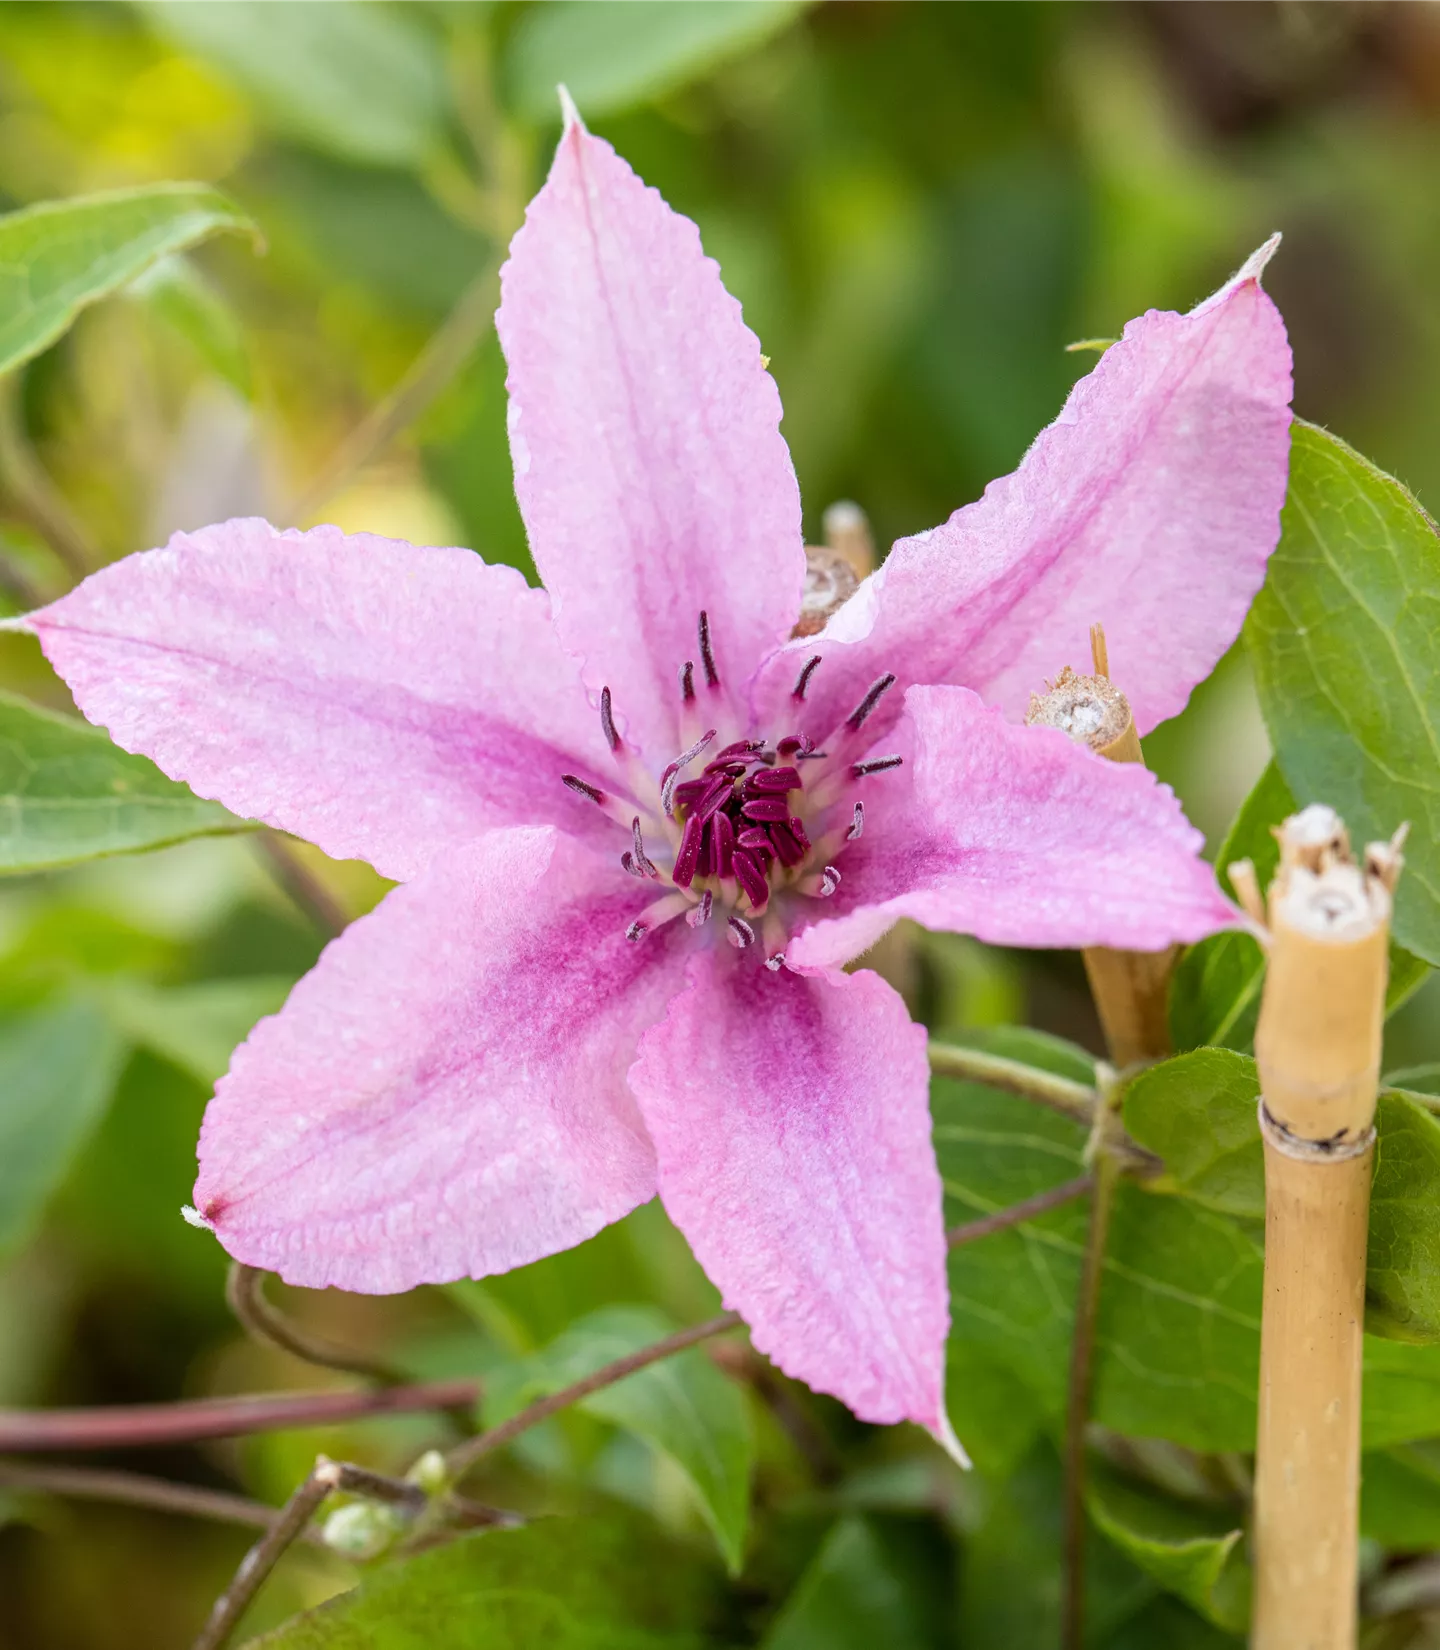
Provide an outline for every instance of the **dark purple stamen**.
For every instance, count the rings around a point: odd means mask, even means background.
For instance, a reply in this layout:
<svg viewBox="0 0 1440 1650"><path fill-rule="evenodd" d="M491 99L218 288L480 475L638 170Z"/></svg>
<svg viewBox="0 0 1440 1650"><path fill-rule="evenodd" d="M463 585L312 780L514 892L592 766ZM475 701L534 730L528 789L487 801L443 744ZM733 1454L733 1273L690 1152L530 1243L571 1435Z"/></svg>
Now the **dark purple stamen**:
<svg viewBox="0 0 1440 1650"><path fill-rule="evenodd" d="M603 733L611 752L619 751L621 739L613 719L612 698L610 689L606 686L602 689L600 705L600 715Z"/></svg>
<svg viewBox="0 0 1440 1650"><path fill-rule="evenodd" d="M834 865L826 865L823 869L819 891L819 897L826 898L831 897L842 880L840 871Z"/></svg>
<svg viewBox="0 0 1440 1650"><path fill-rule="evenodd" d="M772 972L779 972L784 965L785 959L783 952L779 952L766 959L766 968Z"/></svg>
<svg viewBox="0 0 1440 1650"><path fill-rule="evenodd" d="M801 788L802 782L798 769L792 766L780 766L775 768L762 770L754 774L748 782L748 788L754 792L782 793Z"/></svg>
<svg viewBox="0 0 1440 1650"><path fill-rule="evenodd" d="M680 682L683 702L688 703L693 702L696 697L694 683L694 662L687 660L680 670Z"/></svg>
<svg viewBox="0 0 1440 1650"><path fill-rule="evenodd" d="M595 786L573 775L565 774L562 778L562 782L573 791L594 803L603 805L606 799L605 793Z"/></svg>
<svg viewBox="0 0 1440 1650"><path fill-rule="evenodd" d="M728 814L722 811L716 814L711 823L711 834L714 845L715 874L723 879L733 875L733 851L737 840L733 823Z"/></svg>
<svg viewBox="0 0 1440 1650"><path fill-rule="evenodd" d="M741 813L744 817L762 822L786 821L790 815L789 803L784 796L761 796L750 797L742 803Z"/></svg>
<svg viewBox="0 0 1440 1650"><path fill-rule="evenodd" d="M808 842L802 844L800 839L804 834L798 819L770 825L770 836L774 846L776 855L782 865L788 869L799 865L804 859L809 846Z"/></svg>
<svg viewBox="0 0 1440 1650"><path fill-rule="evenodd" d="M738 916L733 915L728 918L728 938L733 945L742 950L755 943L756 936L753 926Z"/></svg>
<svg viewBox="0 0 1440 1650"><path fill-rule="evenodd" d="M804 699L811 677L822 661L822 655L814 655L809 658L801 669L792 692L792 697L799 702Z"/></svg>
<svg viewBox="0 0 1440 1650"><path fill-rule="evenodd" d="M763 908L768 899L768 884L758 860L750 850L736 846L732 856L733 874L757 911Z"/></svg>
<svg viewBox="0 0 1440 1650"><path fill-rule="evenodd" d="M846 840L853 841L860 839L863 831L865 814L863 802L856 801L854 808L852 824L847 832Z"/></svg>
<svg viewBox="0 0 1440 1650"><path fill-rule="evenodd" d="M637 867L631 850L625 850L621 856L621 867L629 874L638 878L644 878L646 874Z"/></svg>
<svg viewBox="0 0 1440 1650"><path fill-rule="evenodd" d="M637 942L648 932L648 924L636 919L626 930L626 939L632 943Z"/></svg>
<svg viewBox="0 0 1440 1650"><path fill-rule="evenodd" d="M703 879L714 875L715 857L714 833L707 821L702 828L700 847L696 862L696 875Z"/></svg>
<svg viewBox="0 0 1440 1650"><path fill-rule="evenodd" d="M672 880L677 887L688 887L694 879L704 831L704 823L692 814L686 822L671 874Z"/></svg>
<svg viewBox="0 0 1440 1650"><path fill-rule="evenodd" d="M708 613L702 609L699 615L699 640L701 659L707 684L713 688L719 685L719 676L712 648Z"/></svg>
<svg viewBox="0 0 1440 1650"><path fill-rule="evenodd" d="M903 764L903 756L893 755L885 757L870 759L852 764L850 770L851 775L856 778L893 769Z"/></svg>
<svg viewBox="0 0 1440 1650"><path fill-rule="evenodd" d="M697 801L710 790L710 780L702 778L677 783L672 793L672 802L675 807L693 807Z"/></svg>
<svg viewBox="0 0 1440 1650"><path fill-rule="evenodd" d="M675 785L679 773L711 743L716 735L716 729L710 729L688 750L665 767L662 775L661 790L661 803L668 817L674 817L673 805Z"/></svg>
<svg viewBox="0 0 1440 1650"><path fill-rule="evenodd" d="M632 855L635 868L635 874L654 879L658 879L660 875L658 868L651 862L645 852L639 817L635 816L632 821Z"/></svg>
<svg viewBox="0 0 1440 1650"><path fill-rule="evenodd" d="M873 712L880 700L897 679L894 673L887 672L875 681L859 704L847 719L846 725L852 732L857 731Z"/></svg>
<svg viewBox="0 0 1440 1650"><path fill-rule="evenodd" d="M705 890L700 903L687 913L686 920L693 929L704 925L708 921L712 911L713 903L713 897L711 891Z"/></svg>

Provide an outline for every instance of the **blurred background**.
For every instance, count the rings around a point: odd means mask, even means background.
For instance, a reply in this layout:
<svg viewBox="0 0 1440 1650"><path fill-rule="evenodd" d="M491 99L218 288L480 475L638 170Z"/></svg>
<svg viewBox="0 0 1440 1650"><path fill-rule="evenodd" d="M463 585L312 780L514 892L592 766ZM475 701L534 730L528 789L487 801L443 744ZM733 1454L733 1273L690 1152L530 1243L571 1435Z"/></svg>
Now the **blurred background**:
<svg viewBox="0 0 1440 1650"><path fill-rule="evenodd" d="M772 361L814 540L828 502L858 500L881 543L934 524L1012 466L1094 358L1065 345L1113 335L1146 307L1189 308L1277 228L1286 239L1266 278L1296 348L1296 406L1440 504L1440 5L1383 3L657 4L30 4L0 3L0 207L173 178L216 182L261 225L264 253L231 236L171 262L95 310L9 385L0 408L0 607L13 612L65 587L67 564L93 565L237 513L467 546L532 573L510 483L501 358L490 328L494 263L559 134L555 82L565 80L584 114L700 231ZM0 886L0 1015L80 990L103 1007L94 1123L40 1224L0 1258L0 1404L123 1402L325 1382L323 1374L241 1340L226 1310L218 1247L181 1223L200 1112L233 1043L315 958L334 915L359 913L384 891L368 869L307 856L300 900L253 839L237 836ZM235 1532L119 1509L11 1497L0 1504L0 1645L6 1650L162 1650L185 1643L244 1545ZM432 1374L480 1369L488 1345L543 1340L600 1299L653 1299L687 1319L710 1301L683 1247L651 1208L577 1254L461 1298L436 1292L381 1302L282 1293L297 1315ZM916 1007L940 1030L1030 1021L1099 1047L1075 959L1002 954L964 941L919 939L895 965ZM1215 846L1269 753L1240 648L1146 750ZM405 1460L434 1430L422 1419L147 1455L145 1469L281 1498L321 1448L386 1465ZM639 1494L613 1448L571 1429L516 1466L518 1496L570 1449L596 1483L664 1507L664 1484ZM267 1596L257 1626L350 1583L345 1566L313 1556L290 1566ZM1431 985L1392 1024L1391 1067L1440 1058L1440 999ZM0 637L0 685L63 709L67 698L27 639Z"/></svg>

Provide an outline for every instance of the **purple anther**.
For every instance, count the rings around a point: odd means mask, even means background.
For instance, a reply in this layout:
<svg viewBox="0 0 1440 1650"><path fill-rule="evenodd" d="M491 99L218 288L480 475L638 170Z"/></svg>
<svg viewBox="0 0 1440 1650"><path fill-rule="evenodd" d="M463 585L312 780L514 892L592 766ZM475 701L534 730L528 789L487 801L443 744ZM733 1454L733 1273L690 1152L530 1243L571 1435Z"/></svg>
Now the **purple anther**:
<svg viewBox="0 0 1440 1650"><path fill-rule="evenodd" d="M792 697L798 701L803 701L812 675L822 662L822 655L814 655L809 658L801 669L792 692Z"/></svg>
<svg viewBox="0 0 1440 1650"><path fill-rule="evenodd" d="M754 944L756 939L755 929L740 916L732 915L727 920L727 936L731 944L741 951Z"/></svg>
<svg viewBox="0 0 1440 1650"><path fill-rule="evenodd" d="M727 761L716 759L707 764L702 771L703 775L707 777L719 774L731 779L742 777L746 771L746 765L742 762L734 759Z"/></svg>
<svg viewBox="0 0 1440 1650"><path fill-rule="evenodd" d="M644 878L646 873L639 869L630 850L626 850L622 853L620 861L622 868L629 874L638 878Z"/></svg>
<svg viewBox="0 0 1440 1650"><path fill-rule="evenodd" d="M768 883L754 854L747 849L736 847L732 857L734 875L755 909L760 910L768 899Z"/></svg>
<svg viewBox="0 0 1440 1650"><path fill-rule="evenodd" d="M754 792L783 793L802 787L801 777L797 768L788 765L758 770L749 778L748 787Z"/></svg>
<svg viewBox="0 0 1440 1650"><path fill-rule="evenodd" d="M698 623L699 643L702 664L707 684L713 688L719 685L719 676L712 647L708 612L701 610Z"/></svg>
<svg viewBox="0 0 1440 1650"><path fill-rule="evenodd" d="M884 757L869 759L852 764L850 771L851 775L856 778L897 768L903 764L903 757L898 754Z"/></svg>
<svg viewBox="0 0 1440 1650"><path fill-rule="evenodd" d="M783 952L779 952L766 959L765 967L770 971L778 973L785 964L785 957Z"/></svg>
<svg viewBox="0 0 1440 1650"><path fill-rule="evenodd" d="M611 751L618 751L621 744L621 738L614 724L611 692L608 686L602 688L600 707L600 714L603 734Z"/></svg>
<svg viewBox="0 0 1440 1650"><path fill-rule="evenodd" d="M777 754L782 759L790 758L799 759L813 752L813 743L808 734L786 736L777 743Z"/></svg>
<svg viewBox="0 0 1440 1650"><path fill-rule="evenodd" d="M694 682L694 662L687 660L680 669L680 683L683 703L692 703L696 697Z"/></svg>
<svg viewBox="0 0 1440 1650"><path fill-rule="evenodd" d="M673 817L673 795L678 774L712 742L716 735L716 729L710 729L688 750L684 752L663 770L661 786L661 802L668 817Z"/></svg>
<svg viewBox="0 0 1440 1650"><path fill-rule="evenodd" d="M764 749L764 739L736 741L720 750L714 759L715 762L741 761L748 762L754 759L754 755Z"/></svg>
<svg viewBox="0 0 1440 1650"><path fill-rule="evenodd" d="M834 865L826 865L821 874L821 881L818 891L819 897L827 898L832 896L842 880L840 871Z"/></svg>
<svg viewBox="0 0 1440 1650"><path fill-rule="evenodd" d="M671 874L672 880L677 887L688 887L694 879L704 830L704 823L691 814L686 822Z"/></svg>
<svg viewBox="0 0 1440 1650"><path fill-rule="evenodd" d="M722 775L713 777L705 792L697 801L694 806L695 813L703 819L708 819L728 800L733 796L733 785L727 776Z"/></svg>
<svg viewBox="0 0 1440 1650"><path fill-rule="evenodd" d="M702 895L700 903L689 911L686 916L687 922L691 928L698 928L706 923L710 917L713 905L713 896L710 890L706 890Z"/></svg>
<svg viewBox="0 0 1440 1650"><path fill-rule="evenodd" d="M735 833L733 824L727 813L721 812L716 814L711 822L711 834L714 842L715 874L723 879L733 875L733 851L735 844Z"/></svg>
<svg viewBox="0 0 1440 1650"><path fill-rule="evenodd" d="M632 943L637 942L644 937L648 930L647 924L640 920L635 920L626 930L626 939Z"/></svg>
<svg viewBox="0 0 1440 1650"><path fill-rule="evenodd" d="M812 845L802 821L796 817L791 817L787 822L789 830L802 849L808 852Z"/></svg>
<svg viewBox="0 0 1440 1650"><path fill-rule="evenodd" d="M774 846L766 829L759 826L751 826L739 832L736 838L737 845L752 852L761 852L770 857L774 857Z"/></svg>
<svg viewBox="0 0 1440 1650"><path fill-rule="evenodd" d="M863 833L865 813L863 802L857 801L854 805L854 810L852 823L847 833L846 840L851 841L859 840Z"/></svg>
<svg viewBox="0 0 1440 1650"><path fill-rule="evenodd" d="M594 803L603 805L606 800L606 794L597 787L573 775L564 774L561 782L573 791Z"/></svg>
<svg viewBox="0 0 1440 1650"><path fill-rule="evenodd" d="M658 868L651 862L645 852L639 816L632 818L632 855L635 868L635 874L657 880L660 875Z"/></svg>
<svg viewBox="0 0 1440 1650"><path fill-rule="evenodd" d="M846 725L852 732L857 731L873 712L880 700L897 679L894 673L887 672L874 682L859 704L847 719Z"/></svg>
<svg viewBox="0 0 1440 1650"><path fill-rule="evenodd" d="M823 760L828 756L828 752L811 748L806 748L796 753L796 761L805 760Z"/></svg>
<svg viewBox="0 0 1440 1650"><path fill-rule="evenodd" d="M757 796L745 800L742 805L741 812L747 818L762 822L786 821L791 813L785 796Z"/></svg>
<svg viewBox="0 0 1440 1650"><path fill-rule="evenodd" d="M711 790L709 780L703 778L679 782L674 786L671 800L674 808L691 808Z"/></svg>
<svg viewBox="0 0 1440 1650"><path fill-rule="evenodd" d="M777 823L770 826L770 835L775 848L775 853L782 866L788 869L797 866L804 860L809 842L802 845L794 828L799 821Z"/></svg>

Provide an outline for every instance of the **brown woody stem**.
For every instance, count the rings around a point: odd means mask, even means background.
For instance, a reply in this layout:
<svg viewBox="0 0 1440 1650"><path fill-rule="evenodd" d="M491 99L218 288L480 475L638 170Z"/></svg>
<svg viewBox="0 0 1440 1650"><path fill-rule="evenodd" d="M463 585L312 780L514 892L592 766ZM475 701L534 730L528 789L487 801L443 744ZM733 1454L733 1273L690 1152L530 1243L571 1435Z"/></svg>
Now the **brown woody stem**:
<svg viewBox="0 0 1440 1650"><path fill-rule="evenodd" d="M1036 1194L1016 1204L952 1228L947 1234L947 1245L952 1248L972 1242L1023 1223L1051 1210L1084 1196L1094 1186L1094 1175L1088 1173Z"/></svg>
<svg viewBox="0 0 1440 1650"><path fill-rule="evenodd" d="M264 1293L265 1271L239 1262L232 1262L227 1281L227 1300L237 1319L253 1338L286 1351L309 1363L361 1376L387 1386L404 1386L407 1376L390 1365L308 1333L275 1308Z"/></svg>

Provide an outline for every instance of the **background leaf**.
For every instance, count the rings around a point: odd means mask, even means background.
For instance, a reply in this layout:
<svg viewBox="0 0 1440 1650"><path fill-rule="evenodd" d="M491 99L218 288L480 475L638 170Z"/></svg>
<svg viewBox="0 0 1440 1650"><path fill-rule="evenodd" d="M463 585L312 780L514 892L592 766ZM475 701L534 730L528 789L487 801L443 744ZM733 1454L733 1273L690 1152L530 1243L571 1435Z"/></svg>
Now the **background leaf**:
<svg viewBox="0 0 1440 1650"><path fill-rule="evenodd" d="M14 1248L29 1232L111 1096L125 1051L121 1040L97 1008L83 1001L69 1001L0 1024L0 1252Z"/></svg>
<svg viewBox="0 0 1440 1650"><path fill-rule="evenodd" d="M166 0L142 6L154 28L213 66L253 97L273 127L342 159L382 166L419 167L442 141L447 108L443 63L433 37L404 11L351 0L327 0L322 4L267 4L260 0Z"/></svg>
<svg viewBox="0 0 1440 1650"><path fill-rule="evenodd" d="M1440 540L1434 523L1405 488L1330 433L1299 421L1294 425L1289 490L1282 517L1282 535L1246 628L1259 695L1280 768L1299 802L1326 802L1340 812L1356 844L1390 836L1404 820L1413 826L1394 916L1395 939L1432 965L1440 963L1440 635Z"/></svg>
<svg viewBox="0 0 1440 1650"><path fill-rule="evenodd" d="M504 62L504 80L516 110L537 121L559 120L558 85L565 84L585 119L616 111L669 91L778 33L806 8L809 0L691 0L685 4L653 4L643 0L609 0L601 7L584 0L555 0L528 9L510 40Z"/></svg>
<svg viewBox="0 0 1440 1650"><path fill-rule="evenodd" d="M79 311L126 285L161 258L195 244L220 231L256 230L250 220L218 191L199 184L174 183L124 190L32 206L0 217L0 373L11 371L53 343L73 322Z"/></svg>
<svg viewBox="0 0 1440 1650"><path fill-rule="evenodd" d="M160 1055L207 1087L212 1087L228 1068L233 1051L261 1017L279 1012L295 981L289 976L261 976L199 983L167 989L130 982L119 983L105 994L105 1005L116 1024L130 1040Z"/></svg>
<svg viewBox="0 0 1440 1650"><path fill-rule="evenodd" d="M194 836L249 828L218 804L197 798L186 787L165 777L148 759L121 751L102 729L39 709L19 698L0 692L0 874L40 871L100 856L153 848Z"/></svg>
<svg viewBox="0 0 1440 1650"><path fill-rule="evenodd" d="M128 292L188 342L213 371L240 394L248 398L252 389L250 366L238 317L215 287L210 284L187 258L177 254L160 260L130 285Z"/></svg>
<svg viewBox="0 0 1440 1650"><path fill-rule="evenodd" d="M627 1430L669 1456L685 1475L731 1569L740 1568L749 1516L749 1492L754 1446L742 1392L718 1371L699 1347L656 1363L588 1396L576 1407ZM485 1424L493 1426L537 1398L555 1392L616 1359L654 1343L678 1327L655 1308L614 1306L590 1313L572 1324L543 1350L514 1368L509 1378L499 1371L486 1383Z"/></svg>

